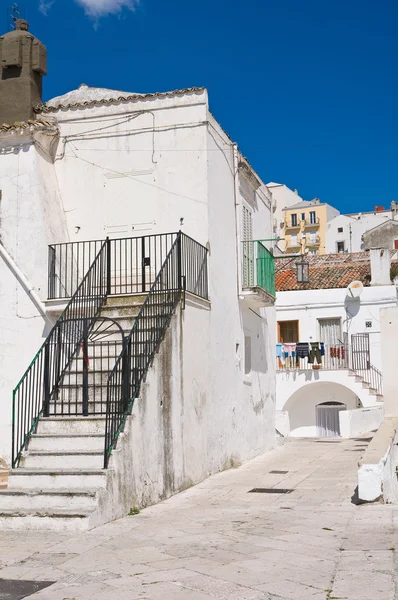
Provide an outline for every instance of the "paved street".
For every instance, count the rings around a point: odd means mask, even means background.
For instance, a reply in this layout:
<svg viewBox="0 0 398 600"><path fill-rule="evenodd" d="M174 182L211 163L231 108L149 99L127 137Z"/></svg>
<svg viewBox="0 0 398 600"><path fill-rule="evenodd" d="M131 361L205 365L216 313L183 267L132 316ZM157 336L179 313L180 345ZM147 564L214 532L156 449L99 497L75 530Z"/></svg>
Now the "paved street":
<svg viewBox="0 0 398 600"><path fill-rule="evenodd" d="M364 439L340 441L293 440L281 447L236 469L222 473L161 504L88 533L64 536L50 533L0 533L0 578L10 580L51 581L57 582L29 597L38 600L135 600L267 600L398 599L397 530L398 506L368 505L357 506L350 501L356 485L356 464L368 440ZM293 490L285 494L247 493L254 488L280 488ZM6 584L0 582L0 598L13 598L2 594Z"/></svg>

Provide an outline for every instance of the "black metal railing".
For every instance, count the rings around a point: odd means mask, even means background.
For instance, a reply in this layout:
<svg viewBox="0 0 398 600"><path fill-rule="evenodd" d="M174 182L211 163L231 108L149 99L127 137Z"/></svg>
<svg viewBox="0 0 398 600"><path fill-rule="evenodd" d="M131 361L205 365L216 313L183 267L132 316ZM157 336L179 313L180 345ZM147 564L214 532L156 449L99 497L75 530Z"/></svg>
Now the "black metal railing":
<svg viewBox="0 0 398 600"><path fill-rule="evenodd" d="M79 349L82 341L90 325L94 321L106 299L108 287L108 253L109 241L105 240L102 244L93 261L69 303L13 392L12 417L12 463L13 467L18 465L21 455L37 425L40 415L49 416L51 412L51 404L55 401L60 383L65 371Z"/></svg>
<svg viewBox="0 0 398 600"><path fill-rule="evenodd" d="M170 233L109 240L108 266L110 275L108 294L127 294L148 292L168 253L177 236L176 232ZM82 241L49 246L48 293L49 299L69 298L78 287L92 261L92 256L96 254L103 241Z"/></svg>
<svg viewBox="0 0 398 600"><path fill-rule="evenodd" d="M133 238L54 245L50 247L49 278L49 293L51 298L63 298L73 295L66 308L13 392L13 419L12 464L18 466L22 453L37 425L40 416L61 416L98 414L107 414L107 437L110 454L125 414L120 408L119 380L121 368L123 377L123 387L128 382L123 398L134 399L143 377L158 346L179 298L189 292L203 298L208 299L207 248L180 232ZM122 333L113 349L113 340L99 342L98 333L95 323L111 319L97 319L108 295L117 294L146 293L150 291L130 333L125 340ZM108 389L108 374L114 366L112 378L115 382L119 404L112 407L107 396L105 401L104 388ZM97 368L97 358L102 368ZM126 351L130 357L126 363Z"/></svg>
<svg viewBox="0 0 398 600"><path fill-rule="evenodd" d="M178 234L152 286L128 336L125 340L124 347L113 369L109 375L107 386L107 405L104 454L104 469L108 466L110 455L124 426L126 419L139 392L142 381L146 374L183 292L183 264L189 263L189 258L182 255L183 242L182 235ZM189 269L185 281L189 283L189 287L197 287L192 274L192 269ZM199 280L203 276L199 271ZM200 259L197 264L199 267Z"/></svg>

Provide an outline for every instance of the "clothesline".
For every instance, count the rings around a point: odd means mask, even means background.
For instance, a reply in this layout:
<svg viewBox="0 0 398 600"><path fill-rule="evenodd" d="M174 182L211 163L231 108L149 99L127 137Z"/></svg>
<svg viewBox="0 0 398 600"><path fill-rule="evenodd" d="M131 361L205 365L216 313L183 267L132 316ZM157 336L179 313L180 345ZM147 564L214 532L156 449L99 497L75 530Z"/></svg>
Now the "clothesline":
<svg viewBox="0 0 398 600"><path fill-rule="evenodd" d="M325 342L298 342L296 343L290 342L288 343L276 343L276 355L281 361L283 366L288 359L290 363L296 361L297 365L300 359L308 359L308 364L322 364L322 360L325 355ZM338 344L329 347L330 358L345 359L345 348L343 344Z"/></svg>

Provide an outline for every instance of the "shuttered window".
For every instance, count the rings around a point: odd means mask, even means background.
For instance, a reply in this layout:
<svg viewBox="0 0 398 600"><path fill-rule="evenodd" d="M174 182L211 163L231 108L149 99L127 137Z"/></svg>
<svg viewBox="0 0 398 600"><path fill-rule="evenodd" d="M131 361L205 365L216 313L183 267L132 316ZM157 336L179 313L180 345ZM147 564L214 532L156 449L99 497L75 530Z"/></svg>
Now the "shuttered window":
<svg viewBox="0 0 398 600"><path fill-rule="evenodd" d="M252 228L252 213L246 206L242 206L242 229L243 251L243 287L250 287L254 285L253 257Z"/></svg>

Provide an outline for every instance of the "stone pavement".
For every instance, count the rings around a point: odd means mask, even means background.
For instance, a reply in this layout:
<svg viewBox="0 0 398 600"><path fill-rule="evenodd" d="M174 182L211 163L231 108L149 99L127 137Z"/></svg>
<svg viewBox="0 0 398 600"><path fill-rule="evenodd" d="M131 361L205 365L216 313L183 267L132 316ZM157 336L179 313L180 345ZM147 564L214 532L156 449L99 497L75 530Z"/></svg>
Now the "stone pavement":
<svg viewBox="0 0 398 600"><path fill-rule="evenodd" d="M157 600L331 600L337 598L347 600L398 600L397 531L398 507L377 504L357 506L350 501L356 486L356 464L369 439L337 441L294 440L236 470L224 472L183 493L138 514L85 533L63 535L35 532L0 532L0 578L6 580L52 581L56 583L30 596L36 600ZM247 493L254 488L281 488L294 490L287 494ZM13 598L1 593L7 584L0 582L0 598Z"/></svg>

